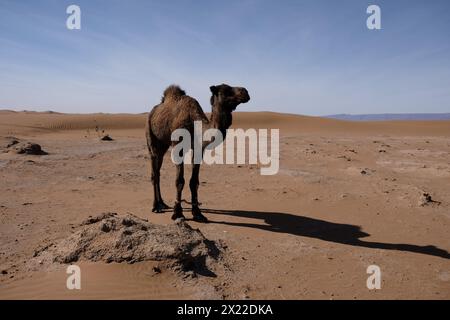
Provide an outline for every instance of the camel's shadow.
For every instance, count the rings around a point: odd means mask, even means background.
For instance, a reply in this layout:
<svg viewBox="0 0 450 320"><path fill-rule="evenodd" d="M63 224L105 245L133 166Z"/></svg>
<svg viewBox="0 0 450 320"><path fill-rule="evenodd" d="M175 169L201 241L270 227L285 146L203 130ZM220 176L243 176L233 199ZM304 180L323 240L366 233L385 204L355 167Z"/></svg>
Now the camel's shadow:
<svg viewBox="0 0 450 320"><path fill-rule="evenodd" d="M361 227L355 225L335 223L317 219L285 213L277 212L267 212L234 210L219 210L202 208L202 212L213 214L228 215L263 220L267 225L260 224L219 221L210 221L210 223L216 223L237 226L247 227L282 233L286 233L298 236L309 237L337 243L362 247L403 251L423 254L450 259L450 254L445 250L431 245L423 246L408 244L398 244L364 241L360 239L371 235L361 231Z"/></svg>

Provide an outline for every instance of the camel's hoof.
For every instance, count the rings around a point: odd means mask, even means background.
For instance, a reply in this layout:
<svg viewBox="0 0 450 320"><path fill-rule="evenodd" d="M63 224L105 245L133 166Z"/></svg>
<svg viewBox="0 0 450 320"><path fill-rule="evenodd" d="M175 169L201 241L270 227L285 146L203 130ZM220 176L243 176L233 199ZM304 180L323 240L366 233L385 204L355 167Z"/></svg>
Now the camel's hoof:
<svg viewBox="0 0 450 320"><path fill-rule="evenodd" d="M173 220L177 223L181 222L186 220L183 214L179 215L173 214L171 218Z"/></svg>
<svg viewBox="0 0 450 320"><path fill-rule="evenodd" d="M185 219L184 214L183 216L183 211L182 207L180 203L176 203L173 210L173 214L171 218L172 220L181 219Z"/></svg>
<svg viewBox="0 0 450 320"><path fill-rule="evenodd" d="M201 213L200 209L196 206L195 205L192 209L193 220L197 222L201 222L203 223L208 222L208 219Z"/></svg>
<svg viewBox="0 0 450 320"><path fill-rule="evenodd" d="M155 204L154 205L152 209L152 212L158 213L162 213L165 210L171 208L163 202L160 202Z"/></svg>
<svg viewBox="0 0 450 320"><path fill-rule="evenodd" d="M208 222L208 220L204 215L200 213L201 214L197 214L193 216L193 220L197 222L204 223Z"/></svg>

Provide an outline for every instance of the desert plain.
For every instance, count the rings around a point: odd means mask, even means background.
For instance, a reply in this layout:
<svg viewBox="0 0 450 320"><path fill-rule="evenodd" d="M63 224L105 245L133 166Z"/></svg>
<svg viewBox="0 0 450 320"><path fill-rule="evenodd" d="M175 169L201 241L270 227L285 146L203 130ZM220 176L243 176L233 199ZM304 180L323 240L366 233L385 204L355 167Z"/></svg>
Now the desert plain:
<svg viewBox="0 0 450 320"><path fill-rule="evenodd" d="M19 112L0 110L0 299L450 299L450 121L395 121L355 122L268 112L234 112L233 128L275 128L280 130L280 166L277 175L261 176L258 165L205 165L201 167L199 197L203 211L210 223L200 223L190 220L189 204L183 204L188 225L219 246L220 252L209 273L188 273L170 268L161 260L130 262L76 261L82 270L81 290L67 290L67 264L56 262L49 266L36 261L36 251L69 238L86 219L105 213L130 214L161 226L173 225L170 210L161 214L152 213L153 194L150 179L150 163L144 135L146 114L61 114L53 112ZM162 168L161 189L165 201L172 206L175 198L175 169L168 152ZM32 155L16 153L11 141L38 143L47 154ZM366 284L369 265L379 266L381 273L381 289L369 290ZM103 134L108 134L113 141L100 141ZM189 188L186 184L183 197L189 200ZM187 166L184 177L189 180L190 170Z"/></svg>

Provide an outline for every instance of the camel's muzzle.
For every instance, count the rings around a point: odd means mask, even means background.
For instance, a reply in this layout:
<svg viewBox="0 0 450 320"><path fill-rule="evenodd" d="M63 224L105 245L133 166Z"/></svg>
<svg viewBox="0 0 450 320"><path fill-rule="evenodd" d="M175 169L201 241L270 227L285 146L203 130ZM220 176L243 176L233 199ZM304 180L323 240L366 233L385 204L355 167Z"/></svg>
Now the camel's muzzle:
<svg viewBox="0 0 450 320"><path fill-rule="evenodd" d="M247 103L250 99L250 97L247 90L245 88L241 88L240 93L240 99L241 103Z"/></svg>

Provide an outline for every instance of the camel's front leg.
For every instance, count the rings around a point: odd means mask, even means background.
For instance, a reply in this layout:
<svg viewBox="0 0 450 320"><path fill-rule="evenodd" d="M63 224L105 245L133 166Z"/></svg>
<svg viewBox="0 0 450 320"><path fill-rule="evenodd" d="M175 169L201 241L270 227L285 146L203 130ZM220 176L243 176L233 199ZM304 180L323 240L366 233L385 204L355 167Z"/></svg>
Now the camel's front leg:
<svg viewBox="0 0 450 320"><path fill-rule="evenodd" d="M177 191L176 200L174 207L172 218L174 220L178 219L179 218L185 218L183 214L182 206L181 205L182 195L182 191L185 183L184 176L184 163L181 163L176 165L176 187Z"/></svg>
<svg viewBox="0 0 450 320"><path fill-rule="evenodd" d="M208 220L201 212L200 208L199 210L198 194L199 180L199 176L200 164L193 164L192 175L189 185L190 185L191 194L192 210L193 220L199 222L207 222Z"/></svg>

